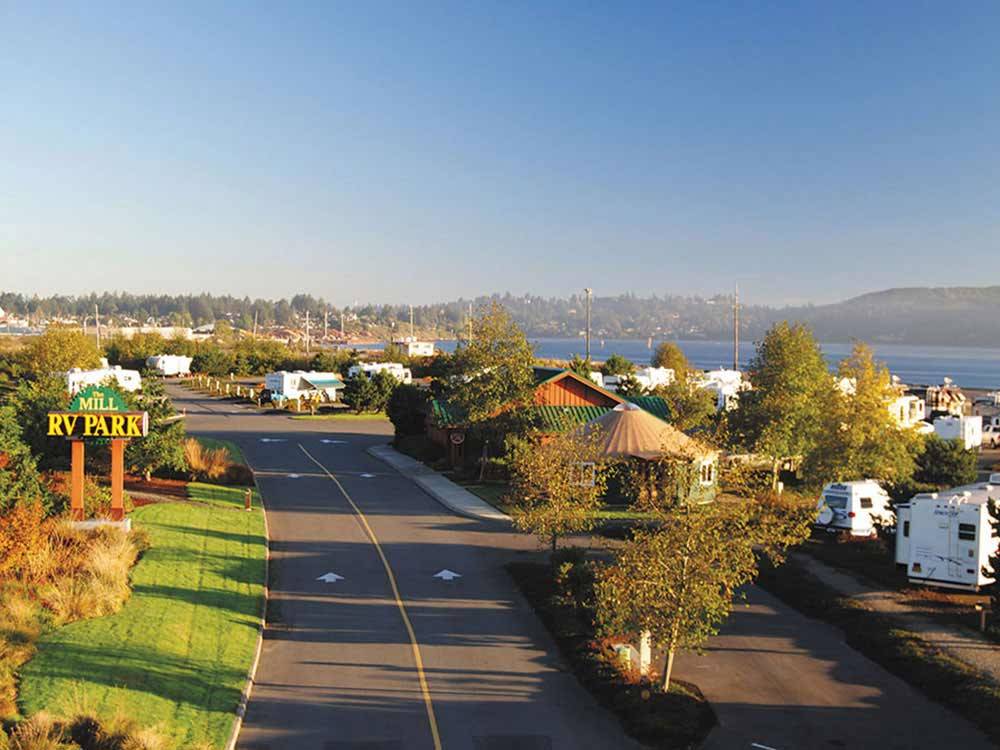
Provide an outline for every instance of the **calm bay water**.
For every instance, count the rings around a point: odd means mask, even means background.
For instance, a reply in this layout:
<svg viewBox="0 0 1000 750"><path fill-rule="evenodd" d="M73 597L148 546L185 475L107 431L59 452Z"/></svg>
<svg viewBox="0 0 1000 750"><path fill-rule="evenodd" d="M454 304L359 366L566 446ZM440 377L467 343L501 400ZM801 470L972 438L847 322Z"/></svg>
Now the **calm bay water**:
<svg viewBox="0 0 1000 750"><path fill-rule="evenodd" d="M1000 349L992 348L915 346L883 344L874 347L876 357L906 384L940 384L945 376L966 388L1000 389ZM698 369L712 369L732 366L732 343L712 341L677 341L688 358ZM613 339L591 339L591 357L601 361L615 352L640 365L648 364L652 351L645 340ZM531 340L537 357L549 359L570 359L574 354L583 355L585 351L584 339L564 339L542 338ZM821 343L822 350L832 369L851 352L852 344L846 343ZM754 353L753 343L748 342L741 344L739 357L741 368L745 368ZM440 341L437 347L452 352L457 344L453 341ZM653 348L659 343L653 340Z"/></svg>

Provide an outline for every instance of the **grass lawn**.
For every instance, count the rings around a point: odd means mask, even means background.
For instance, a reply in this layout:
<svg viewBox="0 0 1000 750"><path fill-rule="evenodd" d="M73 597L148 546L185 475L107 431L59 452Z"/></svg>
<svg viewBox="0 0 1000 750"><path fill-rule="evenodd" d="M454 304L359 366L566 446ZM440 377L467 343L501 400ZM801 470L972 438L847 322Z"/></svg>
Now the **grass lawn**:
<svg viewBox="0 0 1000 750"><path fill-rule="evenodd" d="M204 505L162 503L140 507L132 515L134 525L149 532L151 547L132 571L133 594L121 611L110 616L73 623L45 635L38 644L38 654L21 669L20 704L28 715L43 709L58 716L84 707L105 718L120 712L147 726L157 727L180 749L203 744L222 749L227 741L256 646L265 572L265 533L262 513L241 513L243 489L192 484L191 498L204 501Z"/></svg>
<svg viewBox="0 0 1000 750"><path fill-rule="evenodd" d="M503 512L510 513L511 505L505 501L504 495L509 491L509 483L500 481L488 481L479 483L475 482L466 484L460 483L463 487ZM635 520L647 520L653 517L649 514L636 511L624 506L606 506L596 512L595 517L602 521Z"/></svg>
<svg viewBox="0 0 1000 750"><path fill-rule="evenodd" d="M230 441L201 436L194 436L197 441L207 450L216 450L222 448L226 450L232 462L246 465L246 461L242 451L234 442Z"/></svg>
<svg viewBox="0 0 1000 750"><path fill-rule="evenodd" d="M344 411L346 412L328 413L323 413L314 415L306 414L299 414L289 417L294 420L313 421L327 421L331 420L342 421L388 421L387 415L381 412L375 413L363 413L359 414L352 412Z"/></svg>

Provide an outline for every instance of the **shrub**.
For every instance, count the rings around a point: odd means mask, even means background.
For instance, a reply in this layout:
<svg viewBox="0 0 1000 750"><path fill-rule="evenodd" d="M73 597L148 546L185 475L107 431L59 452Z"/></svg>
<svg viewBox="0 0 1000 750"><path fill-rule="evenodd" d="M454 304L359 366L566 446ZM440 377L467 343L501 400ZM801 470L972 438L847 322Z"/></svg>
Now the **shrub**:
<svg viewBox="0 0 1000 750"><path fill-rule="evenodd" d="M112 495L110 487L99 484L89 476L84 479L84 507L87 518L110 518L112 505ZM125 512L130 512L135 508L130 496L127 492L123 494L123 505Z"/></svg>
<svg viewBox="0 0 1000 750"><path fill-rule="evenodd" d="M197 439L189 438L184 442L184 450L185 458L193 479L200 478L217 479L223 476L229 468L231 464L228 451L224 448L205 448Z"/></svg>
<svg viewBox="0 0 1000 750"><path fill-rule="evenodd" d="M409 384L401 384L394 389L386 407L387 414L395 429L396 436L413 435L423 434L426 429L426 418L429 395L427 391L415 385Z"/></svg>
<svg viewBox="0 0 1000 750"><path fill-rule="evenodd" d="M9 741L10 750L69 750L76 745L64 743L65 738L62 728L58 726L48 714L40 712L31 718L21 723L12 734Z"/></svg>

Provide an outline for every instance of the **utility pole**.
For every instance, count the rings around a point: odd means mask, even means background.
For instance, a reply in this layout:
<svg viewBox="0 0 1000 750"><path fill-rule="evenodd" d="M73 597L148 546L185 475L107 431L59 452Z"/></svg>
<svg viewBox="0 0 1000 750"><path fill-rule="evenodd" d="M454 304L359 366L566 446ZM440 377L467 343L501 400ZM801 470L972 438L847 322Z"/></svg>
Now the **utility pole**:
<svg viewBox="0 0 1000 750"><path fill-rule="evenodd" d="M98 306L99 305L95 304L95 321L97 333L97 346L100 350L101 344L101 332Z"/></svg>
<svg viewBox="0 0 1000 750"><path fill-rule="evenodd" d="M254 315L254 321L253 326L252 339L255 340L256 338L258 327L258 312L255 308Z"/></svg>
<svg viewBox="0 0 1000 750"><path fill-rule="evenodd" d="M586 360L589 364L591 356L591 308L592 288L589 287L584 290L586 294Z"/></svg>
<svg viewBox="0 0 1000 750"><path fill-rule="evenodd" d="M340 315L340 337L343 341L345 337L345 312L346 308L342 308Z"/></svg>
<svg viewBox="0 0 1000 750"><path fill-rule="evenodd" d="M739 371L739 300L738 283L735 288L733 308L733 369Z"/></svg>
<svg viewBox="0 0 1000 750"><path fill-rule="evenodd" d="M329 310L324 308L324 332L323 336L324 342L327 338L328 334L328 320Z"/></svg>
<svg viewBox="0 0 1000 750"><path fill-rule="evenodd" d="M472 308L472 304L470 301L468 311L468 341L471 342L473 337L473 329Z"/></svg>
<svg viewBox="0 0 1000 750"><path fill-rule="evenodd" d="M309 354L310 352L310 323L309 312L307 309L306 313L305 324L305 341L306 353Z"/></svg>
<svg viewBox="0 0 1000 750"><path fill-rule="evenodd" d="M410 327L410 336L412 340L414 337L414 318L413 305L411 304L409 305Z"/></svg>

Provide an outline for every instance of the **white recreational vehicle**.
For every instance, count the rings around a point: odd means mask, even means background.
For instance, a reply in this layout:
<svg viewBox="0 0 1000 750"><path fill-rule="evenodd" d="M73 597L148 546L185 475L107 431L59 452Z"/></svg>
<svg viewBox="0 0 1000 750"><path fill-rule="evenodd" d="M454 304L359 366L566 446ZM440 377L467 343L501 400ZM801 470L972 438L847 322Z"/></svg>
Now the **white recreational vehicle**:
<svg viewBox="0 0 1000 750"><path fill-rule="evenodd" d="M393 339L392 344L400 348L409 357L432 357L435 353L435 342L431 341L421 341L412 336Z"/></svg>
<svg viewBox="0 0 1000 750"><path fill-rule="evenodd" d="M934 433L944 440L951 440L958 439L963 445L966 450L977 449L983 444L983 423L981 417L959 416L946 416L933 419Z"/></svg>
<svg viewBox="0 0 1000 750"><path fill-rule="evenodd" d="M825 486L817 505L818 514L815 526L820 529L831 533L848 532L853 536L870 537L876 536L878 524L888 524L892 522L891 502L888 495L876 481L870 479L864 480L832 483Z"/></svg>
<svg viewBox="0 0 1000 750"><path fill-rule="evenodd" d="M359 373L364 372L369 378L382 370L391 373L400 383L408 384L412 382L412 375L410 369L403 367L400 363L392 362L384 362L382 363L363 363L351 366L348 371L347 376L350 378L356 377Z"/></svg>
<svg viewBox="0 0 1000 750"><path fill-rule="evenodd" d="M141 389L142 385L140 372L133 370L125 370L118 366L111 367L107 366L106 361L101 369L83 370L79 368L74 368L65 373L67 388L70 395L74 395L85 387L93 385L101 385L110 380L115 381L116 385L124 391L135 392Z"/></svg>
<svg viewBox="0 0 1000 750"><path fill-rule="evenodd" d="M993 583L994 577L983 571L989 569L989 557L996 553L1000 541L992 529L988 506L990 500L1000 500L1000 475L992 474L990 482L937 493L917 494L909 502L897 505L896 563L906 568L908 579L912 583L978 591L983 586Z"/></svg>
<svg viewBox="0 0 1000 750"><path fill-rule="evenodd" d="M318 397L330 402L335 402L337 391L345 386L336 373L329 372L301 371L278 371L265 374L265 390L269 392L272 402L279 403L289 400L296 400L300 398L314 398Z"/></svg>
<svg viewBox="0 0 1000 750"><path fill-rule="evenodd" d="M189 375L192 361L191 357L180 355L168 355L167 354L150 356L146 361L146 366L151 369L155 370L165 377Z"/></svg>

